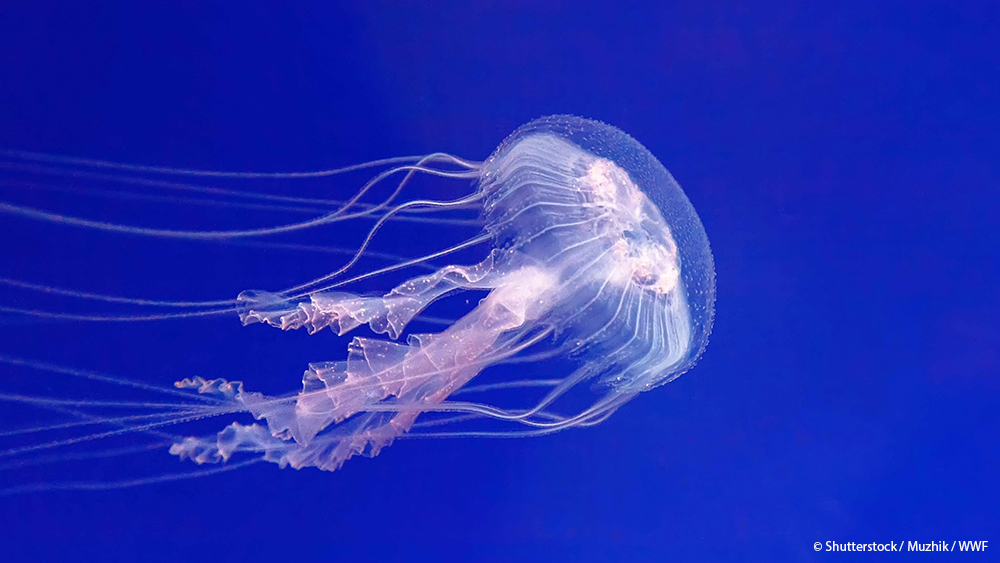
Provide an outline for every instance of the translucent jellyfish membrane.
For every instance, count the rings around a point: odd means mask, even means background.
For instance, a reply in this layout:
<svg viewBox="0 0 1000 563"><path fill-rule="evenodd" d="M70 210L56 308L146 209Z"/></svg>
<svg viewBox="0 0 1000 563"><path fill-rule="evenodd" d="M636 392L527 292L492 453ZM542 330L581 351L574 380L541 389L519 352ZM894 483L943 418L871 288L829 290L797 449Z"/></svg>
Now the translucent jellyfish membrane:
<svg viewBox="0 0 1000 563"><path fill-rule="evenodd" d="M175 383L192 402L163 408L145 416L112 417L82 414L87 406L107 407L110 403L75 401L69 413L79 415L81 424L111 424L111 431L2 452L8 456L135 431L171 440L170 453L201 463L220 463L238 455L288 466L335 470L355 454L372 456L402 436L530 436L599 423L636 395L674 379L692 367L704 351L712 327L715 295L714 267L708 239L695 210L673 177L645 147L618 129L596 121L569 116L553 116L532 121L512 133L483 164L438 154L357 165L349 170L409 160L418 162L380 173L339 210L308 222L268 229L222 232L167 231L87 221L5 204L0 212L72 225L153 236L208 238L256 236L318 226L355 217L380 217L350 263L325 277L280 292L244 291L235 304L243 323L265 323L282 329L331 330L341 336L365 324L380 338L356 337L349 343L346 361L310 363L297 394L268 397L239 382L190 378ZM464 243L343 281L336 278L354 264L381 225L395 214L478 207L483 231ZM473 180L474 192L456 201L417 200L389 206L406 180L379 206L357 207L368 187L397 171ZM485 296L439 333L413 333L407 326L437 300L467 289ZM163 433L164 426L237 413L251 413L258 423L233 423L211 436L191 436ZM378 297L335 291L353 281L404 269L421 273ZM485 258L475 265L428 266L455 251L486 245ZM224 173L158 169L89 161L85 165L132 171L210 176ZM160 305L165 303L113 298L16 282L21 287L107 301ZM3 398L65 410L63 402L10 395ZM465 170L452 171L427 168L433 162L448 162ZM172 303L177 306L231 306L224 302ZM198 316L194 313L136 317L127 320ZM18 154L17 158L38 160L52 157ZM270 178L290 178L309 174L272 174Z"/></svg>
<svg viewBox="0 0 1000 563"><path fill-rule="evenodd" d="M528 429L508 431L516 435L539 434L599 422L636 394L676 378L695 363L704 350L713 323L714 267L707 236L690 202L669 173L642 145L618 129L595 121L557 115L533 121L515 131L481 167L478 186L486 232L494 245L487 258L474 266L450 266L406 282L379 298L342 293L314 293L307 301L291 302L279 295L247 291L241 297L243 323L264 322L283 329L333 330L341 335L364 323L395 340L410 320L439 297L463 288L489 291L474 309L439 334L410 334L404 344L382 339L356 338L350 343L347 361L312 364L303 379L303 390L293 399L267 397L222 380L187 379L178 386L221 395L267 424L231 425L214 437L189 437L171 447L171 453L200 462L217 462L243 450L263 453L265 459L284 465L335 470L354 454L374 455L412 427L424 412L451 412L517 423ZM445 400L488 367L519 356L535 359L570 358L568 373L548 382L551 388L537 403L522 409L500 409L487 404ZM559 414L551 408L568 391L588 379L597 382L597 400L576 414Z"/></svg>

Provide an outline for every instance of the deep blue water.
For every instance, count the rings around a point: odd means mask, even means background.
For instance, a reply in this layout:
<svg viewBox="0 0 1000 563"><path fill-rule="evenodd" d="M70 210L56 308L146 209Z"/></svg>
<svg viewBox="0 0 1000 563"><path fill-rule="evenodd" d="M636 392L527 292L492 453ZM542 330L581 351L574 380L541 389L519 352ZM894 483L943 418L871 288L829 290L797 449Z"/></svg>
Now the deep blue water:
<svg viewBox="0 0 1000 563"><path fill-rule="evenodd" d="M0 6L0 148L186 168L261 171L319 170L383 157L443 151L481 161L517 126L541 115L570 113L613 123L646 145L679 180L701 217L714 250L718 281L717 323L705 357L690 373L631 402L602 425L532 440L401 440L374 459L353 459L339 472L279 470L270 463L204 478L108 491L55 491L0 497L0 557L7 561L66 560L635 561L674 560L815 561L847 555L814 552L813 543L988 540L999 550L1000 302L996 289L1000 278L1000 82L996 3L866 2L818 7L825 3L641 5L547 2L543 8L496 3L435 9L381 2L345 8L284 2L225 8L197 4L8 2ZM166 241L37 222L0 215L0 276L93 292L168 299L229 299L244 288L280 288L331 271L344 257L188 241ZM344 359L346 339L241 326L235 317L140 323L39 322L8 314L0 319L0 353L166 385L191 374L245 380L268 392L293 391L307 362ZM2 200L103 220L187 229L260 225L285 215L98 197L20 185L21 173L0 169ZM66 461L51 469L63 478L120 479L188 468L165 453L134 462ZM57 375L2 366L0 391L99 399L91 388ZM306 197L346 197L365 179L363 175L327 182L214 184ZM461 240L466 234L424 227L394 228L378 247L388 252ZM73 300L7 290L0 305L61 311L86 309ZM282 242L352 245L359 232L303 234ZM47 477L33 468L0 469L0 489ZM0 419L6 429L32 425L31 411L10 407ZM420 189L459 196L468 185L425 180ZM47 178L58 187L80 187L77 179Z"/></svg>

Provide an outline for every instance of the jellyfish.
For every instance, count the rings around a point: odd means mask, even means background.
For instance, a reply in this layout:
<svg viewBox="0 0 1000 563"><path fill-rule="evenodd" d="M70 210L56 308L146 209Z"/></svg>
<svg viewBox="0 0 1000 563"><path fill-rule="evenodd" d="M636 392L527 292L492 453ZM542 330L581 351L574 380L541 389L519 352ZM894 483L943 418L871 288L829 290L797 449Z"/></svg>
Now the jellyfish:
<svg viewBox="0 0 1000 563"><path fill-rule="evenodd" d="M101 401L62 402L35 396L4 394L0 398L68 413L76 420L60 428L89 428L80 436L0 451L0 456L34 455L69 444L133 433L167 437L171 454L207 467L234 465L234 458L334 471L355 455L374 456L398 439L413 436L537 436L600 423L637 395L667 383L689 370L704 352L714 317L715 273L708 239L698 215L674 178L644 146L619 129L594 120L562 115L539 118L518 128L482 163L442 154L378 161L349 169L385 168L334 210L309 221L263 229L235 231L172 231L98 221L0 202L0 212L25 218L154 237L245 239L366 218L375 221L345 264L327 275L287 289L242 291L235 301L172 304L203 309L174 315L236 313L244 324L344 336L366 325L367 335L354 336L347 345L346 360L309 362L298 392L272 396L253 390L252 382L185 376L163 392L188 398L178 404L152 405L151 412L129 417L87 413ZM418 220L458 209L475 209L479 232L452 247L360 272L355 269L386 222L402 219ZM408 178L416 173L469 182L469 193L452 200L418 199L397 203ZM415 332L411 327L435 302L466 291L482 298L436 332ZM20 165L73 164L124 171L212 176L212 172L158 169L9 152L4 157ZM373 295L344 291L353 282L390 272L411 272L403 282ZM228 416L245 418L200 436L168 431L178 424ZM0 283L84 299L158 304L42 286L5 278ZM374 185L394 175L406 176L385 200L371 204L363 197ZM491 394L513 389L530 391L526 404L501 406L490 401ZM481 249L480 261L449 265L448 256L468 248ZM56 316L60 313L2 307L7 314ZM499 373L494 383L477 386L475 382L485 372ZM38 365L0 354L0 363ZM129 381L107 378L111 383L138 385ZM164 314L141 317L150 320L172 317Z"/></svg>

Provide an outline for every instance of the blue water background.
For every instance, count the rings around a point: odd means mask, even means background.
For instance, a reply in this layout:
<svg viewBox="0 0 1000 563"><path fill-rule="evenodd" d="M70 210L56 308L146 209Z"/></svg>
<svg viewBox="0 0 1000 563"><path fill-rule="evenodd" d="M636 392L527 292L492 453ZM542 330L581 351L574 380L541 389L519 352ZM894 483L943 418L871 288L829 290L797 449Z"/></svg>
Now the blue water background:
<svg viewBox="0 0 1000 563"><path fill-rule="evenodd" d="M529 440L413 440L396 443L375 459L353 459L339 472L279 470L270 464L200 479L103 492L48 492L0 498L0 559L8 561L266 561L819 561L835 555L813 552L814 541L988 540L999 550L1000 437L1000 195L998 3L867 2L657 3L576 2L447 4L254 2L238 6L135 2L7 2L0 6L0 147L176 167L262 171L316 170L383 157L442 151L482 160L517 126L541 115L571 113L612 123L645 144L679 180L702 218L713 247L718 277L717 322L706 355L691 373L636 399L598 427ZM0 216L0 275L84 290L154 298L229 298L245 288L273 289L330 271L341 258L106 234ZM0 327L0 352L164 384L192 374L245 380L271 392L294 391L306 362L343 359L347 339L240 326L236 317L140 324L37 323L6 317ZM266 223L269 217L226 210L149 205L3 187L3 199L127 223L202 229ZM2 367L3 388L18 389L31 376L35 393L54 393L76 384L59 377ZM344 197L360 182L268 184L263 190L312 197ZM455 233L419 228L378 242L382 251L455 240ZM188 467L166 459L118 468L112 478ZM7 305L59 309L73 304L36 295ZM66 474L101 479L90 462L72 462ZM357 235L329 229L315 236L322 244ZM443 183L451 196L469 188L463 183ZM8 428L32 421L7 415ZM26 473L6 471L4 485Z"/></svg>

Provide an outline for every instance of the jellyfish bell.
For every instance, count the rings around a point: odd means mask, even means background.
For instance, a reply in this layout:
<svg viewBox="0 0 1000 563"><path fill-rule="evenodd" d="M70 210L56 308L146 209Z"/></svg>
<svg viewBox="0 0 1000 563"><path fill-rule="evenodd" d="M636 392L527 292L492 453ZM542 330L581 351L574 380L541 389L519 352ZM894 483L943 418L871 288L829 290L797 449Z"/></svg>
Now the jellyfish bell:
<svg viewBox="0 0 1000 563"><path fill-rule="evenodd" d="M648 358L622 363L622 369L608 368L601 376L621 390L642 391L671 380L689 369L704 351L713 322L715 292L714 265L706 233L690 201L667 170L644 146L617 128L596 121L569 116L553 116L534 120L515 131L485 163L484 184L488 184L499 168L520 169L523 186L524 207L534 209L534 215L513 226L497 221L503 228L490 227L491 199L485 201L486 229L498 240L511 241L514 246L523 246L525 253L545 255L538 245L557 247L549 261L579 284L576 292L568 291L565 296L579 300L590 291L595 297L586 301L584 310L578 308L581 303L566 302L567 310L578 309L561 325L577 327L581 341L609 352L616 350L614 332L626 324L633 328L627 348L648 346ZM533 232L530 223L543 224L549 239L535 239L517 232ZM599 312L611 323L601 333L593 332ZM635 304L634 318L625 313L627 304ZM608 298L614 293L620 297L618 303Z"/></svg>
<svg viewBox="0 0 1000 563"><path fill-rule="evenodd" d="M707 236L694 208L672 176L646 148L619 129L596 121L569 116L553 116L535 120L517 129L482 164L453 159L467 169L457 174L425 167L443 156L426 157L409 169L474 180L474 193L453 202L417 200L390 207L388 201L365 209L379 217L357 254L344 268L307 284L277 292L244 291L234 306L244 324L262 323L286 330L331 331L342 336L365 324L380 337L356 336L349 342L346 361L313 362L305 371L300 392L286 396L270 396L251 390L251 383L193 377L176 382L177 389L207 399L146 424L111 418L97 420L126 432L144 432L180 421L245 412L257 420L247 423L235 422L208 436L177 435L169 452L200 464L225 462L240 454L286 466L335 470L355 454L373 456L396 439L408 435L538 435L600 422L637 394L674 379L692 367L705 349L714 315L714 267ZM461 245L394 265L393 270L439 260L457 248L488 246L484 259L474 265L442 265L376 296L344 292L339 277L353 265L385 221L415 208L446 209L456 206L478 206L483 232ZM481 300L443 330L433 333L413 333L408 326L439 299L468 289L485 293ZM504 409L488 401L491 388L543 389L530 404ZM503 370L514 363L555 363L563 373L557 377L519 379L526 370ZM498 371L509 380L476 389L469 383L485 371ZM342 220L359 201L355 199L320 223ZM471 421L496 423L496 430L462 429ZM565 399L583 388L590 398L585 404ZM466 391L477 391L484 401L461 401ZM417 418L439 417L422 427ZM36 210L15 213L40 219ZM380 274L374 270L352 279Z"/></svg>

